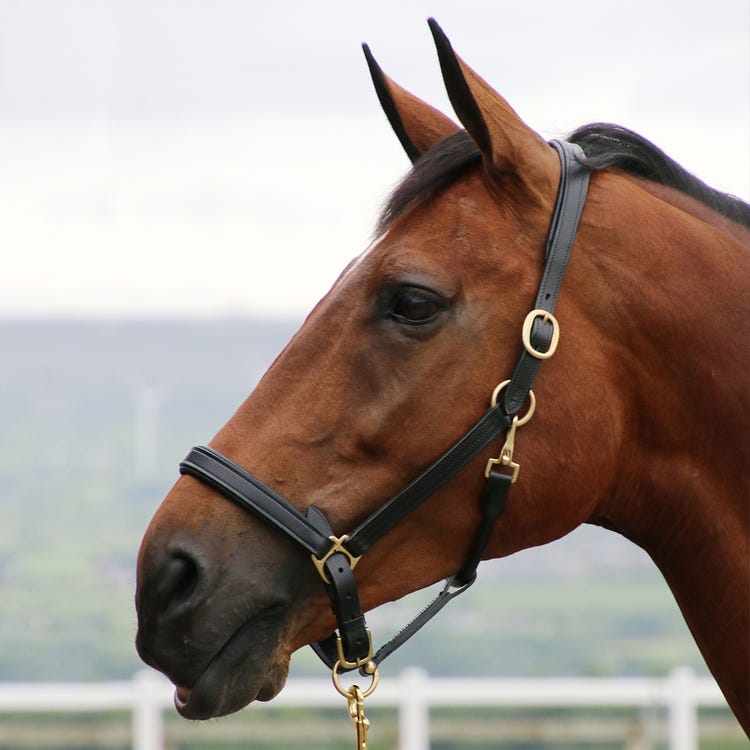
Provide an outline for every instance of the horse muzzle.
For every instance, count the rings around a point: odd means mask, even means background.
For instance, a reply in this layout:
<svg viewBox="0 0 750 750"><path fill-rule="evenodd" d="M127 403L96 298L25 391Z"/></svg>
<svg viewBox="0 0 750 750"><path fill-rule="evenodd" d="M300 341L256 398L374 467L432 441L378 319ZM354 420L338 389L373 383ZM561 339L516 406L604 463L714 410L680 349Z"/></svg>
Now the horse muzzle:
<svg viewBox="0 0 750 750"><path fill-rule="evenodd" d="M178 528L170 519L171 509L180 506L176 503L163 506L146 535L139 556L136 608L138 616L136 648L143 661L166 675L176 685L175 706L186 718L203 719L231 713L255 700L269 700L277 694L285 682L290 651L286 643L300 595L299 553L281 538L278 545L265 544L267 559L253 564L245 557L257 549L251 524L240 510L230 531L223 523L201 528L203 537L183 529L173 533L168 530Z"/></svg>

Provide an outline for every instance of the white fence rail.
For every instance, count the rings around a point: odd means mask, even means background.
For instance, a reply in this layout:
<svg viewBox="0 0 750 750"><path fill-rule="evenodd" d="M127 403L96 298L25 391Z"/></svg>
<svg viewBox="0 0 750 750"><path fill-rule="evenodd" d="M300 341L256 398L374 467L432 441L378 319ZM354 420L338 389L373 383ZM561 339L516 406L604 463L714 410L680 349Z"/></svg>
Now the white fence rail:
<svg viewBox="0 0 750 750"><path fill-rule="evenodd" d="M697 677L689 668L678 668L665 678L547 678L517 679L432 678L420 669L408 669L395 678L385 679L367 702L368 707L395 707L398 712L399 750L428 750L430 745L430 707L545 707L566 708L597 707L666 708L669 750L698 750L698 708L727 706L724 698L712 678ZM136 674L131 681L100 683L0 683L0 714L11 712L93 712L124 709L132 711L132 750L163 750L165 743L164 711L173 706L173 687L155 672L145 671ZM343 700L326 679L292 679L266 711L275 708L342 706L342 721L347 721Z"/></svg>

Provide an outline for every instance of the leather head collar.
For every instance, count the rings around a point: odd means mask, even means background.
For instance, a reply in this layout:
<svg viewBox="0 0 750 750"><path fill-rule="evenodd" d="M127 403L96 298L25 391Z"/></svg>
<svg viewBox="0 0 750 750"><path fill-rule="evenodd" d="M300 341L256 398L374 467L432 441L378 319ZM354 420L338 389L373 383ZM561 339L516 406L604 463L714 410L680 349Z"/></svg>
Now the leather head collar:
<svg viewBox="0 0 750 750"><path fill-rule="evenodd" d="M528 314L521 333L524 347L511 377L495 390L491 407L474 426L426 470L347 535L335 537L323 512L311 507L306 516L261 481L223 455L207 447L194 447L180 465L180 472L198 478L295 541L310 553L331 601L338 625L338 634L312 646L325 663L336 672L359 668L372 675L378 664L413 635L449 601L471 585L496 520L504 508L508 490L518 475L518 465L512 460L516 429L532 415L519 416L522 405L533 396L531 387L541 362L554 354L560 329L553 313L575 237L588 188L589 172L581 162L581 148L567 142L551 141L561 161L561 177L547 241L546 262L534 309ZM489 460L485 473L487 479L481 500L482 519L466 560L434 601L390 642L374 654L352 569L369 547L457 474L503 432L507 436L499 458Z"/></svg>

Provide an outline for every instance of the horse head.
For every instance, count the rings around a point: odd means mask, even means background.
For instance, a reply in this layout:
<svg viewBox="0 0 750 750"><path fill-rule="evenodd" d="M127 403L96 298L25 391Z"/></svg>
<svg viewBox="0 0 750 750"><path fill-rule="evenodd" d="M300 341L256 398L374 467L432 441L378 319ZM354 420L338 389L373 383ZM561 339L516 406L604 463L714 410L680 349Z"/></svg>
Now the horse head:
<svg viewBox="0 0 750 750"><path fill-rule="evenodd" d="M447 92L463 128L386 77L365 49L378 96L414 167L389 200L371 245L350 263L235 414L211 441L210 447L284 497L303 518L311 507L323 513L336 537L349 533L457 441L485 413L497 384L509 376L518 358L522 328L537 291L561 177L561 160L546 141L522 121L507 102L455 54L435 22L431 23ZM337 624L321 578L304 549L194 476L184 475L167 495L145 534L138 559L138 650L145 661L162 671L175 683L177 708L185 717L204 718L230 713L256 699L269 700L283 687L292 651L328 636ZM617 291L605 301L605 290L629 283L616 265L628 249L613 239L611 256L586 251L617 236L613 206L637 189L604 172L592 175L592 197L585 207L558 310L563 341L554 357L545 362L535 385L537 408L532 420L518 430L520 472L500 521L491 528L482 556L495 558L559 538L587 520L615 525L611 504L619 489L633 394L628 359L618 356L624 345ZM364 611L453 575L462 566L479 524L486 467L503 443L491 440L470 462L367 549L355 571Z"/></svg>

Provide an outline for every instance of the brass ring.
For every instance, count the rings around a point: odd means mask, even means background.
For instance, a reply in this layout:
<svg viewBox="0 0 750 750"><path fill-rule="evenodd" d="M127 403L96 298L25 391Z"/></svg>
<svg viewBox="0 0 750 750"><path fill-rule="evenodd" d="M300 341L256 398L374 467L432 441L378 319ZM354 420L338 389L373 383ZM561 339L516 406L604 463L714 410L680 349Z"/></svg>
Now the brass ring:
<svg viewBox="0 0 750 750"><path fill-rule="evenodd" d="M524 347L529 354L538 359L543 360L551 358L554 354L559 343L560 329L558 321L552 313L541 309L534 309L525 318L522 329L522 340ZM537 318L541 318L544 323L551 323L553 328L551 341L548 350L544 352L535 349L530 339L532 325Z"/></svg>
<svg viewBox="0 0 750 750"><path fill-rule="evenodd" d="M536 405L536 399L533 390L529 390L529 407L526 413L523 417L517 417L517 426L522 426L530 421L535 411ZM508 379L498 384L493 392L491 400L491 406L494 408L497 404L497 400L500 393L511 381Z"/></svg>
<svg viewBox="0 0 750 750"><path fill-rule="evenodd" d="M369 661L362 669L371 676L371 682L368 688L361 692L361 699L366 698L373 693L378 684L379 678L379 674L377 666L374 661ZM332 669L332 677L333 683L336 689L342 696L347 698L351 697L353 688L358 686L354 685L346 691L340 683L338 672L341 662L337 660Z"/></svg>

